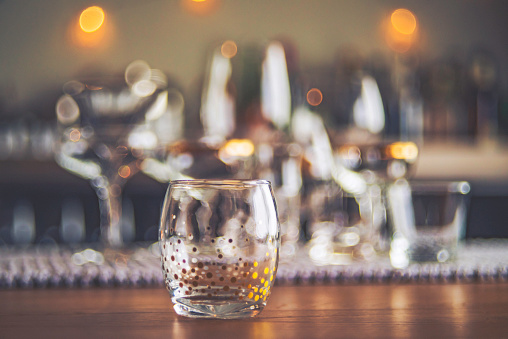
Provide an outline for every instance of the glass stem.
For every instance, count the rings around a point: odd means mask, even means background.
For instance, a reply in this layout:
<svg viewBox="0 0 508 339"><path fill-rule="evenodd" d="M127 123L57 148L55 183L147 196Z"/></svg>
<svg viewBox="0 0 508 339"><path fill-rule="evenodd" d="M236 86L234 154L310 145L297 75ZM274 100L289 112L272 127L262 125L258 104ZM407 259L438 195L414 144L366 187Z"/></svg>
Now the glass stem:
<svg viewBox="0 0 508 339"><path fill-rule="evenodd" d="M122 200L122 187L118 184L111 184L111 182L107 179L103 181L103 185L96 186L97 195L99 199L101 241L107 246L117 248L123 246L123 241L121 232Z"/></svg>

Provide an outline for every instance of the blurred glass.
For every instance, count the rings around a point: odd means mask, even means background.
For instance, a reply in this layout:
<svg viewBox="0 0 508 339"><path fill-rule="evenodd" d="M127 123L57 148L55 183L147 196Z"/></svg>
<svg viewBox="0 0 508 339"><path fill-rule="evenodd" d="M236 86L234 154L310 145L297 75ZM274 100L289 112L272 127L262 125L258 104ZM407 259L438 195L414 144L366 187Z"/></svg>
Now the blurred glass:
<svg viewBox="0 0 508 339"><path fill-rule="evenodd" d="M309 257L316 265L347 265L359 261L369 261L376 257L376 252L372 242L375 235L372 231L368 211L369 198L367 194L355 195L346 192L333 181L327 181L315 185L311 190L309 198L310 223L308 230L310 238L307 244Z"/></svg>
<svg viewBox="0 0 508 339"><path fill-rule="evenodd" d="M378 235L375 246L378 251L383 252L388 250L389 236L391 232L386 215L385 189L386 185L399 179L411 177L414 172L423 138L423 101L420 94L418 72L418 59L410 55L397 55L392 65L376 54L369 61L351 49L342 54L337 65L333 89L334 103L330 114L327 118L327 130L330 135L335 159L339 167L359 174L365 183L365 192L371 201L365 213L370 213L372 228Z"/></svg>
<svg viewBox="0 0 508 339"><path fill-rule="evenodd" d="M166 176L153 176L158 180L164 182L177 179L265 179L271 181L279 207L279 215L282 226L282 257L294 255L300 236L300 221L299 214L301 181L301 167L302 149L293 137L291 128L295 87L294 81L295 55L289 44L275 40L269 41L262 45L241 44L231 40L227 40L213 47L208 57L201 94L200 119L202 129L197 139L185 137L172 143L166 148L165 169Z"/></svg>
<svg viewBox="0 0 508 339"><path fill-rule="evenodd" d="M235 178L240 179L251 178L255 177L255 145L248 137L248 133L242 119L239 106L241 106L239 97L245 93L252 96L248 89L242 89L241 83L246 76L244 67L249 61L244 58L252 58L251 50L244 52L234 41L228 40L213 48L208 58L201 94L200 118L201 130L190 134L198 134L197 138L185 136L181 132L178 138L171 140L164 149L163 161L159 162L160 167L157 176L151 168L155 168L151 162L145 162L144 171L161 182L180 179L218 179ZM249 82L249 87L259 82Z"/></svg>
<svg viewBox="0 0 508 339"><path fill-rule="evenodd" d="M392 238L390 250L390 258L392 265L396 268L405 268L412 262L445 262L455 259L459 243L465 236L468 201L468 195L470 191L470 185L466 182L408 182L404 179L400 179L389 186L387 195L390 214L393 221L394 231Z"/></svg>
<svg viewBox="0 0 508 339"><path fill-rule="evenodd" d="M153 126L164 119L168 106L168 90L165 78L160 76L160 72L153 70L143 61L136 61L128 66L123 77L101 77L80 81L70 81L63 86L64 95L57 101L56 110L58 129L60 136L56 148L56 160L60 166L77 175L90 180L99 200L101 239L107 246L120 247L123 243L121 228L122 220L122 189L126 181L139 171L142 160L156 152L159 145L160 136L154 131Z"/></svg>
<svg viewBox="0 0 508 339"><path fill-rule="evenodd" d="M392 65L378 56L373 56L371 60L366 60L349 49L340 59L336 67L335 84L333 88L334 102L331 113L327 120L329 122L328 129L337 159L347 168L359 172L370 171L381 179L394 179L410 176L414 171L414 166L418 158L418 151L423 141L423 101L420 94L418 74L418 61L410 56L397 56Z"/></svg>

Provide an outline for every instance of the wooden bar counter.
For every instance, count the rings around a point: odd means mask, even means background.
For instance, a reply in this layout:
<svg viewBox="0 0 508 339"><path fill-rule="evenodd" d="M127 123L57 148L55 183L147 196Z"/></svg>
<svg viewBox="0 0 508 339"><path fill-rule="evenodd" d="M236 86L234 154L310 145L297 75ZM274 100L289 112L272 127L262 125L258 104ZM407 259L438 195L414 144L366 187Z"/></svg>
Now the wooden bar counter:
<svg viewBox="0 0 508 339"><path fill-rule="evenodd" d="M508 338L508 283L495 283L323 285L297 286L276 286L265 310L255 318L240 320L189 319L178 316L173 311L168 293L162 288L25 289L5 290L0 291L0 338L246 338Z"/></svg>

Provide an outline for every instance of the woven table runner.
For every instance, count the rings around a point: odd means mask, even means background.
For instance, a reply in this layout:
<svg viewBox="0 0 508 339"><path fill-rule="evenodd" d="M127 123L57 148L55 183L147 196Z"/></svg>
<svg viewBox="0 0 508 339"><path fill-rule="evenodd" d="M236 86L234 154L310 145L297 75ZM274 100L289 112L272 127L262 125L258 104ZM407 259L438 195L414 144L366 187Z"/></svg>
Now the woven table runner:
<svg viewBox="0 0 508 339"><path fill-rule="evenodd" d="M37 288L60 287L72 288L125 286L130 287L162 286L163 282L158 248L158 244L139 244L126 255L116 255L111 260L107 252L102 253L90 248L71 248L67 247L51 248L10 248L4 247L0 248L0 289L23 288ZM352 284L369 283L404 283L421 282L436 283L459 282L499 282L508 281L508 240L498 240L473 240L461 247L456 260L448 263L414 263L403 269L396 269L391 266L388 258L382 257L370 262L358 262L348 265L338 265L320 266L315 264L303 254L290 260L280 260L276 284L311 284L334 283Z"/></svg>

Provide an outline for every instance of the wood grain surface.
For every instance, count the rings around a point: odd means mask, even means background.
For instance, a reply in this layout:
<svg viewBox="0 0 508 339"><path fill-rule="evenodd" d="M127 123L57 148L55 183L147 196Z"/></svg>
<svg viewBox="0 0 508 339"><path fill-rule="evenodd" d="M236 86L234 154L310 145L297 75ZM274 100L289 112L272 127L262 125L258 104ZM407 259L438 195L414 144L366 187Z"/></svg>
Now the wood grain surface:
<svg viewBox="0 0 508 339"><path fill-rule="evenodd" d="M255 318L240 320L212 320L183 318L174 314L168 293L162 288L139 289L82 289L6 290L0 291L0 338L338 338L508 338L508 283L482 283L474 284L341 285L307 286L276 286L265 310Z"/></svg>

